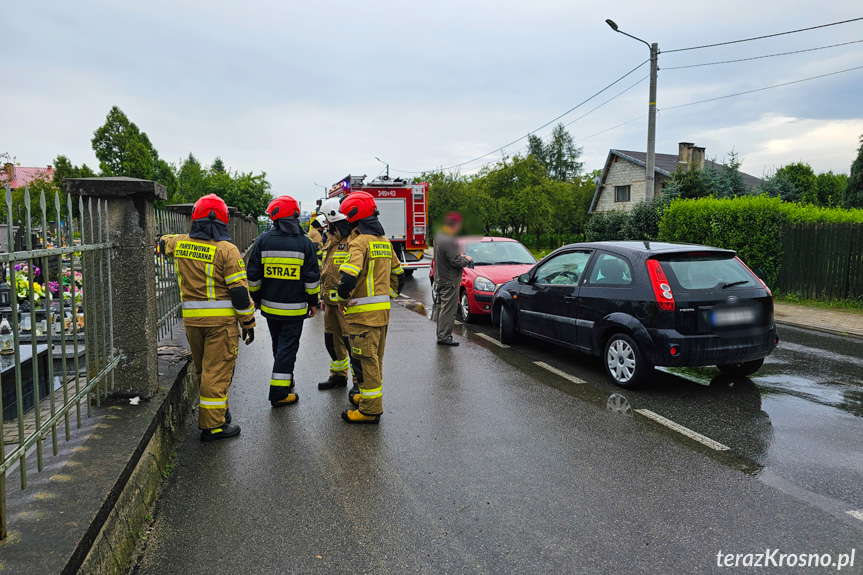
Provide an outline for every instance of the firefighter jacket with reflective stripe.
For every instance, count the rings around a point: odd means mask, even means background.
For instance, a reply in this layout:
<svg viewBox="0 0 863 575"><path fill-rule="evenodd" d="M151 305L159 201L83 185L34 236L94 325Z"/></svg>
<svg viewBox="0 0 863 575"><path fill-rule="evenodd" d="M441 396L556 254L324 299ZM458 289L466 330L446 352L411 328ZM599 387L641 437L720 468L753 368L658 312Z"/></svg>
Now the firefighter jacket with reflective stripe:
<svg viewBox="0 0 863 575"><path fill-rule="evenodd" d="M311 225L308 233L308 237L314 245L315 249L316 256L320 259L322 253L323 239L322 232L318 229Z"/></svg>
<svg viewBox="0 0 863 575"><path fill-rule="evenodd" d="M320 289L320 273L314 244L304 235L292 235L276 228L261 235L255 244L249 259L248 270L249 287L255 304L259 304L263 315L268 318L284 320L303 320L307 315L309 305L313 306L317 305Z"/></svg>
<svg viewBox="0 0 863 575"><path fill-rule="evenodd" d="M387 325L389 321L391 295L395 297L398 284L397 276L404 273L397 255L387 237L360 233L358 227L350 236L348 250L348 260L339 267L339 271L358 277L357 283L345 305L345 317L349 324L357 324L374 327Z"/></svg>
<svg viewBox="0 0 863 575"><path fill-rule="evenodd" d="M231 295L231 289L239 287L248 290L247 275L244 261L237 247L229 241L206 240L192 238L187 234L164 237L165 255L173 258L182 301L183 325L194 327L211 327L236 324L239 320L243 328L254 327L254 308L249 298L247 308L235 309Z"/></svg>
<svg viewBox="0 0 863 575"><path fill-rule="evenodd" d="M321 283L324 301L332 303L339 301L336 292L341 274L338 268L348 260L348 244L349 238L341 236L336 230L328 235L328 240L324 248L324 256L321 272Z"/></svg>

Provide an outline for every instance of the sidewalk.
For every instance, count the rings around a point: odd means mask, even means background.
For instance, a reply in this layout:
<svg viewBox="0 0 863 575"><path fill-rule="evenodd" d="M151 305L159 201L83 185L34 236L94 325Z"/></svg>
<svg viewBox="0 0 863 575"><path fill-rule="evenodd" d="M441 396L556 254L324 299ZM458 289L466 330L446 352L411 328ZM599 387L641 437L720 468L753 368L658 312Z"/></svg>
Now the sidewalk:
<svg viewBox="0 0 863 575"><path fill-rule="evenodd" d="M778 302L774 304L775 321L779 323L845 335L851 335L863 338L863 314L858 314L827 310Z"/></svg>

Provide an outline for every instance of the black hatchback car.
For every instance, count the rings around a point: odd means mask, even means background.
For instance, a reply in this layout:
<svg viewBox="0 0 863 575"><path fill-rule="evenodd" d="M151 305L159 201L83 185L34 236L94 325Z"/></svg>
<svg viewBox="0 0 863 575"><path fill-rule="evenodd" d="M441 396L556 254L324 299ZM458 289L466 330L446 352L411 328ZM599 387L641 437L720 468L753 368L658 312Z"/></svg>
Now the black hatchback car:
<svg viewBox="0 0 863 575"><path fill-rule="evenodd" d="M715 365L730 375L751 375L757 371L779 342L773 315L773 296L765 284L730 250L700 246L652 242L591 242L566 245L547 256L528 272L496 288L491 320L500 326L500 340L512 344L521 333L601 357L611 378L621 387L636 388L650 379L654 366L694 366Z"/></svg>

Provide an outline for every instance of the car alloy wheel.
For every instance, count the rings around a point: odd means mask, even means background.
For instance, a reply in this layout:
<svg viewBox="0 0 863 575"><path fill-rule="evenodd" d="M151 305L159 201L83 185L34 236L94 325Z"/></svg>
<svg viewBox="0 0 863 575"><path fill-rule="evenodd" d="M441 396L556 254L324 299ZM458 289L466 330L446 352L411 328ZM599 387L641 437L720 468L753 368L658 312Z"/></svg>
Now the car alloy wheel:
<svg viewBox="0 0 863 575"><path fill-rule="evenodd" d="M472 321L472 315L470 309L470 303L468 295L464 290L461 295L460 302L460 312L462 321L468 323Z"/></svg>
<svg viewBox="0 0 863 575"><path fill-rule="evenodd" d="M631 380L635 372L636 365L635 354L631 345L627 342L621 339L616 339L609 347L606 358L610 373L615 380L620 383L626 383Z"/></svg>

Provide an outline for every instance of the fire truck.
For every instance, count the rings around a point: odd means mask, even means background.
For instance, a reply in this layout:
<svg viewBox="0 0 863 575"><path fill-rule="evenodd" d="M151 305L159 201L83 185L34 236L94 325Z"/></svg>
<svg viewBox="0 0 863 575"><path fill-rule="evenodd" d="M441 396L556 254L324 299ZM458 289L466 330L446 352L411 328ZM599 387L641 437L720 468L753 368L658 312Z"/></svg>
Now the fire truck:
<svg viewBox="0 0 863 575"><path fill-rule="evenodd" d="M366 184L365 180L366 176L353 176L349 175L334 184L328 192L328 198L342 198L353 192L362 191L369 193L375 198L379 213L379 219L408 276L411 276L416 269L430 267L430 262L424 259L424 254L427 249L428 220L427 195L428 183L413 184L401 178L378 178Z"/></svg>

